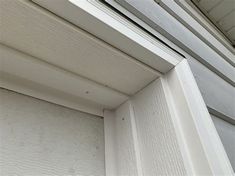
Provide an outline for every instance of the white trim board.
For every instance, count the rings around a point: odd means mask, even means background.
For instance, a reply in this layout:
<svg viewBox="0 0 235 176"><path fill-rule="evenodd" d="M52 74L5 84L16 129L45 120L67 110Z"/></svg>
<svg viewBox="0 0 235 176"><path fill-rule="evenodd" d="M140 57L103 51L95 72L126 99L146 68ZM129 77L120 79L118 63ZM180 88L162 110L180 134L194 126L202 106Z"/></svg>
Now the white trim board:
<svg viewBox="0 0 235 176"><path fill-rule="evenodd" d="M225 150L227 153L230 160L232 166L235 172L235 154L234 150L235 146L235 126L219 118L215 115L210 114L214 123L218 133L224 146Z"/></svg>
<svg viewBox="0 0 235 176"><path fill-rule="evenodd" d="M188 150L188 156L191 157L192 164L193 170L199 175L203 171L206 163L210 166L210 172L214 175L230 175L234 174L232 168L222 144L213 123L202 97L192 73L188 64L186 60L177 65L166 77L167 83L169 87L169 92L172 97L170 101L173 101L175 107L172 109L174 113L174 118L177 118L180 125L177 129L182 130L181 133L184 136L185 144ZM206 157L205 160L199 157ZM196 142L197 139L199 143Z"/></svg>
<svg viewBox="0 0 235 176"><path fill-rule="evenodd" d="M106 172L106 176L110 176L129 175L127 176L135 175L137 176L142 175L142 171L140 158L139 147L137 139L136 126L135 128L134 116L131 105L130 101L127 101L115 110L111 111L105 110L104 113L104 118L105 140L105 150Z"/></svg>
<svg viewBox="0 0 235 176"><path fill-rule="evenodd" d="M182 8L174 1L168 0L161 0L159 4L171 14L175 17L185 26L193 33L197 36L203 41L207 44L225 59L232 65L235 66L235 56L233 52L228 49L228 47L222 43L212 34L198 22L188 13Z"/></svg>
<svg viewBox="0 0 235 176"><path fill-rule="evenodd" d="M194 79L186 60L180 63L171 71L164 76L158 79L139 92L114 111L105 111L104 116L105 126L106 162L109 163L106 167L106 175L114 174L112 176L125 175L135 175L139 176L146 175L172 175L176 174L189 175L232 175L233 171L222 144Z"/></svg>
<svg viewBox="0 0 235 176"><path fill-rule="evenodd" d="M165 10L161 7L155 2L150 0L143 1L139 0L134 1L130 0L124 0L122 1L117 1L125 8L129 10L153 28L182 48L191 55L205 65L210 69L216 73L228 82L233 85L235 85L235 71L233 66L217 53L209 46L205 43L182 24Z"/></svg>
<svg viewBox="0 0 235 176"><path fill-rule="evenodd" d="M62 91L56 90L50 87L44 86L28 80L23 79L14 75L11 75L0 71L0 88L2 88L16 92L22 94L35 98L42 100L59 105L69 108L95 115L102 117L103 115L103 109L104 107L102 105L98 105L95 103L82 98Z"/></svg>
<svg viewBox="0 0 235 176"><path fill-rule="evenodd" d="M167 63L166 74L149 85L130 98L124 94L91 80L67 70L44 61L43 58L38 58L23 53L5 46L1 47L1 71L3 77L2 82L4 87L26 94L67 106L93 112L99 114L103 108L112 109L114 111L106 110L104 113L105 124L106 168L107 174L125 174L141 176L145 174L154 175L159 172L162 174L173 174L173 173L193 175L206 174L206 175L219 174L224 175L233 173L226 154L209 115L208 111L199 91L186 60L173 63L169 63L168 56L176 56L175 54L156 45L152 44L152 49L157 48L162 51L162 58L154 54L154 58L158 58L163 65L156 65L156 70ZM20 7L28 7L31 12L38 12L48 17L47 20L53 23L44 23L42 27L48 27L56 21L56 25L60 24L58 30L74 29L72 33L85 32L72 25L64 22L62 19L52 15L51 13L28 1L16 1ZM97 20L97 18L90 15L99 12L98 15L104 16L112 18L86 1L80 1L89 7L89 12L87 17ZM135 37L134 43L143 50L149 54L153 53L136 41L137 38L146 41L146 36L142 36L130 30ZM99 40L98 43L113 51L108 44ZM32 40L33 33L28 32L25 39ZM17 46L22 47L26 45L30 46L30 43L24 43L19 42ZM142 63L141 68L151 69ZM127 57L133 61L132 64L136 63L135 58ZM120 44L127 48L128 42ZM25 29L25 25L19 25L21 29ZM12 3L9 10L17 3ZM125 25L118 23L123 29ZM35 46L35 41L31 41L31 44ZM31 87L38 88L32 91ZM118 35L117 38L122 37L124 35ZM32 47L35 51L40 49ZM38 39L45 37L40 35ZM145 149L145 141L148 145ZM90 38L95 39L87 33ZM38 40L44 42L49 40ZM119 54L120 50L115 49ZM157 123L158 120L164 123ZM100 20L98 24L103 24ZM114 81L120 81L115 78ZM68 98L63 100L64 96ZM72 96L74 99L69 100ZM172 68L169 73L169 68Z"/></svg>
<svg viewBox="0 0 235 176"><path fill-rule="evenodd" d="M202 26L206 29L219 41L229 50L234 54L235 54L235 49L231 46L231 42L228 40L227 39L222 32L215 27L214 26L204 15L192 2L191 0L176 0L175 2L179 5L186 11Z"/></svg>
<svg viewBox="0 0 235 176"><path fill-rule="evenodd" d="M71 24L33 3L28 1L1 1L1 35L0 42L8 46L37 58L51 64L98 83L128 95L133 94L141 89L146 85L161 75L158 71L149 67L132 57L124 53L76 26ZM173 67L171 66L173 65L165 63L165 66Z"/></svg>
<svg viewBox="0 0 235 176"><path fill-rule="evenodd" d="M182 57L177 54L172 50L165 46L160 42L141 30L124 18L110 9L106 7L98 1L88 1L90 0L78 1L74 0L70 2L66 0L57 1L55 0L48 1L46 0L32 0L37 4L47 9L85 30L99 38L103 40L127 54L155 69L162 73L166 73L168 71L172 68L183 59Z"/></svg>
<svg viewBox="0 0 235 176"><path fill-rule="evenodd" d="M92 106L96 107L100 107L100 112L104 108L109 108L111 109L116 107L128 99L128 96L119 92L113 90L105 86L79 76L68 71L62 69L33 57L20 52L3 45L0 45L0 55L1 53L0 61L1 65L0 69L2 78L4 82L2 87L16 91L33 96L32 92L38 92L39 88L41 86L41 91L46 91L40 93L43 94L53 93L53 89L56 92L62 92L62 98L65 94L69 94L67 101L69 101L69 97L76 97L81 100L86 100L84 106L90 101ZM14 88L13 83L9 83L8 81L13 82L11 81L15 80L14 84L16 84L15 89ZM46 98L47 102L52 98L47 98L43 95L42 99ZM50 88L48 93L44 87ZM73 103L74 99L75 98L71 99L71 103ZM36 88L35 90L31 90L30 88ZM40 98L37 93L36 97ZM21 87L26 87L25 89ZM33 87L33 83L35 84ZM30 84L31 86L27 86ZM84 109L84 107L80 108Z"/></svg>

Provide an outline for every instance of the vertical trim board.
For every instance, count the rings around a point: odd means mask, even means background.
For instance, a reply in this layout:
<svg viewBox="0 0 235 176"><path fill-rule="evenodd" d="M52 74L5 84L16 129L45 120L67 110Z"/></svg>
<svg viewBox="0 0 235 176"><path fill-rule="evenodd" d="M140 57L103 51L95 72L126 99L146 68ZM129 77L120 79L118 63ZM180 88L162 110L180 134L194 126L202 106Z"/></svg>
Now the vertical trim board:
<svg viewBox="0 0 235 176"><path fill-rule="evenodd" d="M216 73L232 85L235 85L235 76L234 78L235 72L234 67L199 38L195 35L188 29L176 19L172 16L155 2L151 0L141 1L143 0L115 0L119 3L125 8L129 10L156 30L168 38L173 42L179 46L183 48L183 49Z"/></svg>
<svg viewBox="0 0 235 176"><path fill-rule="evenodd" d="M166 100L166 98L164 94L162 82L158 79L145 88L134 96L131 100L133 107L135 115L139 145L140 149L143 172L144 175L152 176L157 175L186 175L187 172L184 163L178 143L174 127L171 118Z"/></svg>
<svg viewBox="0 0 235 176"><path fill-rule="evenodd" d="M184 60L174 68L171 72L166 75L164 79L166 79L173 99L175 108L176 116L179 120L181 125L186 147L188 148L189 153L189 158L191 158L193 169L196 175L205 174L212 175L232 175L233 173L231 165L224 150L223 146L217 133L202 97L193 76L191 71L186 60Z"/></svg>
<svg viewBox="0 0 235 176"><path fill-rule="evenodd" d="M115 112L113 111L105 110L104 113L104 126L105 144L105 170L106 176L117 176L117 164L116 151L116 137L115 131L116 133L115 120Z"/></svg>
<svg viewBox="0 0 235 176"><path fill-rule="evenodd" d="M93 114L99 116L103 116L103 111L104 107L103 105L99 105L95 103L80 97L74 95L70 93L66 93L62 91L56 90L50 87L38 84L32 81L27 80L20 78L20 77L5 73L0 71L0 88L2 88L10 90L42 100L49 102L66 107L84 112L91 114Z"/></svg>
<svg viewBox="0 0 235 176"><path fill-rule="evenodd" d="M133 115L133 111L129 100L119 107L115 111L111 111L105 110L104 113L105 133L106 161L107 165L106 166L106 176L117 176L124 175L131 176L133 175L138 176L142 176L142 171L140 158L135 124Z"/></svg>

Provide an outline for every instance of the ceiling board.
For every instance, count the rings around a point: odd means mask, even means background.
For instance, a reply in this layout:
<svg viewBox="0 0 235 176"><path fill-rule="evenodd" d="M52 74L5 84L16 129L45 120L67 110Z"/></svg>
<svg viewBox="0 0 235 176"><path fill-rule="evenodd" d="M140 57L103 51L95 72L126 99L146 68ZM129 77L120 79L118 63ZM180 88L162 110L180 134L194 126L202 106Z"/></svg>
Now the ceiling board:
<svg viewBox="0 0 235 176"><path fill-rule="evenodd" d="M128 96L115 91L109 88L96 83L59 68L48 63L37 59L37 58L30 56L8 47L0 44L0 71L0 75L11 75L10 78L15 77L22 81L21 82L22 85L35 83L36 87L47 87L51 90L53 90L56 92L60 91L63 94L67 94L76 97L81 100L87 100L83 102L89 102L93 106L98 105L104 108L111 108L111 109L116 107L128 99Z"/></svg>
<svg viewBox="0 0 235 176"><path fill-rule="evenodd" d="M36 5L26 1L10 0L12 1L1 1L1 42L7 45L36 57L51 64L93 81L129 95L134 93L141 89L160 75L158 72L142 64L134 59L87 33L71 24L41 8Z"/></svg>
<svg viewBox="0 0 235 176"><path fill-rule="evenodd" d="M86 31L99 38L122 51L132 57L162 73L166 73L171 69L184 58L176 52L165 45L160 41L137 26L131 22L125 17L121 15L109 7L102 3L102 1L92 0L83 0L85 1L75 0L32 0L34 2L40 6L50 11L73 24L76 26L78 26Z"/></svg>
<svg viewBox="0 0 235 176"><path fill-rule="evenodd" d="M235 1L233 0L227 0L223 1L216 6L208 12L209 16L217 22L221 20L223 20L224 17L234 10Z"/></svg>
<svg viewBox="0 0 235 176"><path fill-rule="evenodd" d="M235 26L232 28L227 32L230 37L234 42L235 40Z"/></svg>
<svg viewBox="0 0 235 176"><path fill-rule="evenodd" d="M200 2L201 6L202 6L208 11L218 4L219 3L223 1L219 0L198 0L196 1Z"/></svg>
<svg viewBox="0 0 235 176"><path fill-rule="evenodd" d="M230 22L235 20L235 11L234 11L232 12L228 15L222 20L219 22L219 25L226 31L230 30L233 26L234 28L234 24Z"/></svg>
<svg viewBox="0 0 235 176"><path fill-rule="evenodd" d="M214 25L218 27L223 34L229 39L233 46L234 45L235 47L235 35L233 31L235 26L235 1L233 0L192 0L197 7L204 13L207 18L214 23Z"/></svg>

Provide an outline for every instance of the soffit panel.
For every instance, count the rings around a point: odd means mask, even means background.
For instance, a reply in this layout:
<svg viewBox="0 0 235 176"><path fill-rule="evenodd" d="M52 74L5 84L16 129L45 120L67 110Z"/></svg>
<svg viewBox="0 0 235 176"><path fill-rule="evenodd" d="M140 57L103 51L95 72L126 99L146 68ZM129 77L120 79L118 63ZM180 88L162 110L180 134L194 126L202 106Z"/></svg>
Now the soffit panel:
<svg viewBox="0 0 235 176"><path fill-rule="evenodd" d="M38 6L27 1L11 0L13 1L1 1L1 42L7 45L61 68L105 86L109 87L119 92L126 94L133 94L158 77L159 77L160 73L142 64L138 61L114 48L75 26L53 15L47 11L38 7Z"/></svg>
<svg viewBox="0 0 235 176"><path fill-rule="evenodd" d="M233 0L192 0L194 3L206 16L208 18L221 30L234 46L235 44L235 1Z"/></svg>

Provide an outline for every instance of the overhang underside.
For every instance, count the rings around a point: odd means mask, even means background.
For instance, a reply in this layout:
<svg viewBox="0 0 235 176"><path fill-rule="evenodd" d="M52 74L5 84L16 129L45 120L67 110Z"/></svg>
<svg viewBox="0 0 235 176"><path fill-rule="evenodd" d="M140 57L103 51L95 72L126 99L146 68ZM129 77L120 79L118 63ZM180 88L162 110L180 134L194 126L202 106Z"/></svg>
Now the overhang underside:
<svg viewBox="0 0 235 176"><path fill-rule="evenodd" d="M1 87L17 91L31 96L37 92L38 98L42 97L48 101L57 101L54 96L50 98L47 95L54 91L62 94L59 102L63 105L72 104L75 109L81 106L81 102L75 102L73 97L77 97L91 105L93 113L101 115L104 108L109 109L113 109L128 99L128 97L134 94L166 72L167 72L182 59L179 56L157 41L151 43L140 34L147 35L139 29L131 30L138 40L134 41L130 38L126 37L123 32L118 32L111 27L101 22L81 9L73 5L70 2L61 0L57 4L59 8L62 5L70 5L79 18L85 22L81 28L81 24L76 25L52 13L48 10L31 1L22 0L6 1L1 2L1 37L0 41L1 65ZM84 30L84 26L88 26L94 23L100 28L99 32L104 34L104 30L111 35L112 40L108 43L86 30ZM140 51L140 57L136 58L135 51ZM18 85L13 85L13 80L22 80L21 82L17 81ZM83 105L81 110L88 111ZM125 26L117 20L123 29ZM125 47L124 50L115 43ZM49 3L49 1L41 1L41 3ZM130 45L127 48L124 44ZM33 87L38 89L31 90ZM159 55L155 53L158 50ZM144 46L147 41L148 45ZM167 60L163 60L164 56ZM149 51L148 47L152 48ZM170 50L170 55L167 51ZM66 97L65 102L63 97ZM110 16L106 14L110 19ZM89 19L87 24L87 18Z"/></svg>

